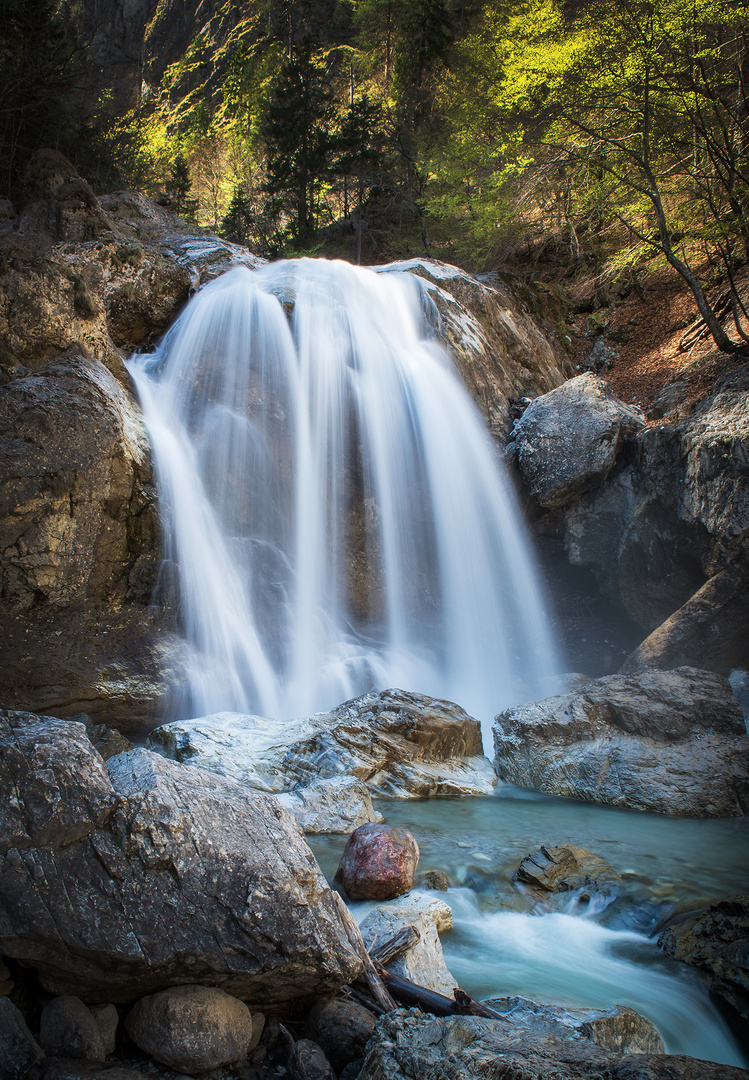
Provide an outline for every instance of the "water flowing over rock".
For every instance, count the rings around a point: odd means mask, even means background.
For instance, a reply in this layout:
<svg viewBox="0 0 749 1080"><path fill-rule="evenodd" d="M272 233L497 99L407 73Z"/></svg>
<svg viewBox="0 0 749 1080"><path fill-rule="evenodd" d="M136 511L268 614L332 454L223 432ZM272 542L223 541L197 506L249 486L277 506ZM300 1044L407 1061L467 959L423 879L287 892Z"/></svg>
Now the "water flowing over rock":
<svg viewBox="0 0 749 1080"><path fill-rule="evenodd" d="M105 764L90 744L82 724L3 711L0 762L2 788L15 796L0 807L0 952L38 969L42 985L53 994L71 994L93 1001L126 1002L178 983L206 981L248 1001L271 1003L334 990L357 973L360 963L350 949L329 889L296 824L273 798L140 749L114 757Z"/></svg>
<svg viewBox="0 0 749 1080"><path fill-rule="evenodd" d="M501 701L524 699L556 670L555 651L510 487L481 423L446 356L424 324L418 278L395 271L376 273L340 263L300 260L226 274L196 295L156 353L131 365L152 441L162 497L167 559L177 568L182 619L194 660L188 687L173 707L184 716L231 709L277 717L306 715L376 686L404 685L464 703L473 713L488 717Z"/></svg>
<svg viewBox="0 0 749 1080"><path fill-rule="evenodd" d="M547 1036L536 1039L521 1026L509 1022L473 1017L428 1018L417 1010L399 1010L382 1017L368 1046L366 1058L358 1080L408 1080L414 1077L438 1077L442 1080L471 1080L478 1076L493 1076L519 1080L587 1080L592 1076L605 1076L611 1080L746 1080L746 1070L677 1055L619 1054L605 1051L589 1039L576 1037L553 1040Z"/></svg>
<svg viewBox="0 0 749 1080"><path fill-rule="evenodd" d="M146 745L170 758L215 771L255 788L276 792L289 791L304 799L303 793L316 781L351 776L365 783L373 796L414 797L490 794L497 780L489 760L481 756L481 731L479 722L451 703L394 689L366 695L345 703L328 713L283 723L254 716L226 714L175 722L156 729L150 734Z"/></svg>
<svg viewBox="0 0 749 1080"><path fill-rule="evenodd" d="M495 763L500 779L553 794L643 810L692 816L736 816L749 811L749 740L741 711L728 683L718 675L688 667L666 672L652 671L630 676L611 676L592 681L578 691L511 708L495 718Z"/></svg>

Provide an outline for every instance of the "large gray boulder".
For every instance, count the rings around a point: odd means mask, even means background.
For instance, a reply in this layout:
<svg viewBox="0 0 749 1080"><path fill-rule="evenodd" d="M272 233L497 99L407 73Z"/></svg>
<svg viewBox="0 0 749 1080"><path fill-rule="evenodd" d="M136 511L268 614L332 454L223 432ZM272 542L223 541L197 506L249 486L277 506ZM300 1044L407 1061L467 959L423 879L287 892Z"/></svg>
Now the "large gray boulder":
<svg viewBox="0 0 749 1080"><path fill-rule="evenodd" d="M474 1080L479 1077L515 1080L588 1080L592 1077L605 1077L609 1080L746 1080L746 1070L682 1056L646 1053L619 1053L604 1049L578 1030L570 1031L570 1037L560 1037L560 1032L534 1035L523 1023L513 1024L510 1019L493 1020L470 1016L439 1018L425 1015L417 1010L396 1010L381 1018L368 1045L366 1059L357 1080L412 1080L416 1077L433 1077L442 1080Z"/></svg>
<svg viewBox="0 0 749 1080"><path fill-rule="evenodd" d="M683 667L672 672L649 671L633 676L615 675L592 681L578 690L509 709L494 719L495 763L500 779L529 788L588 801L685 816L737 816L749 810L749 743L742 713L727 681L714 673Z"/></svg>
<svg viewBox="0 0 749 1080"><path fill-rule="evenodd" d="M480 723L452 703L394 689L371 693L347 702L328 713L286 722L230 713L177 722L155 729L148 738L147 746L171 758L217 772L254 788L277 792L305 788L316 780L352 776L365 783L372 795L415 797L489 794L497 780L489 762L482 754Z"/></svg>
<svg viewBox="0 0 749 1080"><path fill-rule="evenodd" d="M583 492L600 487L609 475L626 440L634 435L645 423L640 411L619 401L604 381L590 373L584 373L532 402L515 425L514 437L519 468L528 492L540 507L547 510L561 506Z"/></svg>
<svg viewBox="0 0 749 1080"><path fill-rule="evenodd" d="M0 997L0 1061L3 1067L2 1077L6 1080L23 1080L33 1066L44 1058L44 1052L35 1040L18 1008L6 997Z"/></svg>
<svg viewBox="0 0 749 1080"><path fill-rule="evenodd" d="M689 417L635 431L627 452L619 454L604 485L585 492L569 489L555 511L539 525L562 533L571 563L591 570L604 594L619 603L648 637L627 662L627 670L642 670L648 666L664 669L686 664L722 671L749 666L749 369L748 365L721 379ZM554 486L558 466L550 457L536 482L541 488Z"/></svg>
<svg viewBox="0 0 749 1080"><path fill-rule="evenodd" d="M180 983L207 982L247 1001L271 1004L334 990L356 975L360 965L346 938L332 895L297 825L274 798L139 749L104 761L93 748L82 724L5 711L0 714L0 787L14 796L0 804L0 953L37 968L43 987L52 994L72 994L91 1001L125 1002Z"/></svg>

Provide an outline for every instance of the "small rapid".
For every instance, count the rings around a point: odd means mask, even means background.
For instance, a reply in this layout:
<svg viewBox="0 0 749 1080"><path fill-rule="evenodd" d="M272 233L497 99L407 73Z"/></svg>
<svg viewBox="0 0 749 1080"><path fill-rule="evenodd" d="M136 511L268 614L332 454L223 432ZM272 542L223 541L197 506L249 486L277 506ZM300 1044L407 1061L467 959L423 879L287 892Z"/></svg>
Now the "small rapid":
<svg viewBox="0 0 749 1080"><path fill-rule="evenodd" d="M181 625L189 650L188 678L172 697L171 717L179 718L229 710L287 719L327 709L370 689L396 686L453 700L486 722L502 707L544 694L560 668L533 562L508 480L479 415L424 317L429 300L417 277L400 271L375 272L340 263L306 259L232 270L198 292L154 354L135 357L130 364L150 435L158 477L167 567L176 586Z"/></svg>

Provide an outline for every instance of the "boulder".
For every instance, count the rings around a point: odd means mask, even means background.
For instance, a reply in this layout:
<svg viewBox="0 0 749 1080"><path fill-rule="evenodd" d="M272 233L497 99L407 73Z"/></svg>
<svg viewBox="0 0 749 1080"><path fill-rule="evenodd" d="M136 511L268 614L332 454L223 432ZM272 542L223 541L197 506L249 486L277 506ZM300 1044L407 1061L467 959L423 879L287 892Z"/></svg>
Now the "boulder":
<svg viewBox="0 0 749 1080"><path fill-rule="evenodd" d="M33 1066L44 1058L44 1053L33 1037L21 1013L8 997L2 996L0 1000L0 1063L2 1063L4 1080L22 1080Z"/></svg>
<svg viewBox="0 0 749 1080"><path fill-rule="evenodd" d="M410 891L419 857L419 847L409 829L381 824L364 824L355 830L348 840L334 879L341 884L346 894L351 900L387 900Z"/></svg>
<svg viewBox="0 0 749 1080"><path fill-rule="evenodd" d="M360 928L366 945L370 949L376 941L380 946L406 926L414 927L420 939L401 956L388 963L388 970L416 984L427 988L452 999L453 991L458 984L445 964L439 933L452 928L452 911L444 901L412 892L406 897L391 900L372 909L362 922Z"/></svg>
<svg viewBox="0 0 749 1080"><path fill-rule="evenodd" d="M664 669L687 663L726 672L733 666L749 666L749 636L746 622L749 594L749 364L719 380L709 395L685 418L637 430L603 487L583 493L569 492L553 521L547 516L537 527L562 531L571 563L591 570L605 595L618 602L648 637L627 663L627 670L641 670L648 665ZM555 466L552 461L540 483L552 484Z"/></svg>
<svg viewBox="0 0 749 1080"><path fill-rule="evenodd" d="M533 401L515 424L514 437L519 468L528 492L540 507L547 510L564 505L574 496L601 486L610 473L623 446L645 423L640 411L619 401L603 380L586 372Z"/></svg>
<svg viewBox="0 0 749 1080"><path fill-rule="evenodd" d="M46 1059L29 1074L28 1080L166 1080L163 1074L155 1073L156 1066L149 1063L144 1071L114 1062L98 1063L75 1061L68 1059Z"/></svg>
<svg viewBox="0 0 749 1080"><path fill-rule="evenodd" d="M347 940L328 887L295 822L274 798L139 749L104 762L92 747L83 724L6 712L0 714L0 786L15 796L0 806L0 952L36 969L44 989L53 994L124 1003L177 984L205 981L249 1002L271 1004L333 991L356 975L360 965Z"/></svg>
<svg viewBox="0 0 749 1080"><path fill-rule="evenodd" d="M295 1051L303 1069L306 1080L336 1080L332 1067L321 1047L313 1040L302 1038L295 1043Z"/></svg>
<svg viewBox="0 0 749 1080"><path fill-rule="evenodd" d="M221 773L257 789L279 792L305 787L319 778L355 777L366 784L371 794L399 797L490 794L496 781L490 762L482 756L480 723L453 703L395 689L371 693L347 702L330 712L287 722L229 713L167 724L150 733L146 746L168 757Z"/></svg>
<svg viewBox="0 0 749 1080"><path fill-rule="evenodd" d="M4 963L0 960L0 997L10 993L14 986L10 971Z"/></svg>
<svg viewBox="0 0 749 1080"><path fill-rule="evenodd" d="M550 893L578 893L580 902L590 902L595 896L599 902L609 902L614 898L621 883L619 877L602 858L583 848L573 845L566 844L559 846L542 846L537 852L529 854L522 860L512 878L530 891L533 895L541 899Z"/></svg>
<svg viewBox="0 0 749 1080"><path fill-rule="evenodd" d="M371 1011L354 1001L335 999L323 999L315 1004L308 1015L306 1023L306 1034L321 1047L337 1074L350 1062L363 1057L366 1045L375 1027L376 1017Z"/></svg>
<svg viewBox="0 0 749 1080"><path fill-rule="evenodd" d="M238 1063L245 1057L252 1041L253 1027L250 1011L244 1003L214 986L182 985L142 998L133 1007L125 1019L125 1025L129 1035L138 1046L157 1061L189 1075Z"/></svg>
<svg viewBox="0 0 749 1080"><path fill-rule="evenodd" d="M652 1023L629 1007L617 1005L605 1010L574 1008L537 1002L517 996L487 999L484 1004L533 1037L534 1041L541 1043L548 1039L551 1045L558 1040L587 1040L607 1051L629 1054L665 1054L664 1042Z"/></svg>
<svg viewBox="0 0 749 1080"><path fill-rule="evenodd" d="M609 1080L746 1080L746 1070L678 1055L618 1053L603 1049L589 1038L569 1037L553 1039L547 1036L535 1037L525 1028L505 1020L493 1020L470 1016L439 1018L425 1015L417 1010L396 1010L385 1015L379 1020L357 1080L411 1080L415 1077L437 1077L441 1080L467 1080L487 1076L517 1080L587 1080L593 1077L605 1077Z"/></svg>
<svg viewBox="0 0 749 1080"><path fill-rule="evenodd" d="M711 992L728 1002L743 1020L745 1038L749 1019L749 896L736 895L724 898L701 911L672 924L658 937L658 943L668 955L696 967L708 980Z"/></svg>
<svg viewBox="0 0 749 1080"><path fill-rule="evenodd" d="M91 1005L90 1010L97 1024L103 1044L105 1057L114 1053L116 1046L116 1039L119 1022L119 1015L116 1007L112 1004Z"/></svg>
<svg viewBox="0 0 749 1080"><path fill-rule="evenodd" d="M41 1014L39 1038L40 1044L47 1055L53 1057L103 1061L106 1055L100 1030L96 1020L89 1009L79 998L72 996L61 996L53 999L45 1006Z"/></svg>
<svg viewBox="0 0 749 1080"><path fill-rule="evenodd" d="M725 678L689 667L672 671L610 676L592 681L579 690L509 709L494 719L495 763L501 780L553 794L648 811L700 817L742 815L749 807L749 741L740 708Z"/></svg>
<svg viewBox="0 0 749 1080"><path fill-rule="evenodd" d="M278 799L293 815L304 832L309 834L324 833L350 833L364 823L380 823L384 821L383 816L374 809L369 791L365 784L355 777L343 777L316 780L305 787L299 787L290 792L277 794Z"/></svg>

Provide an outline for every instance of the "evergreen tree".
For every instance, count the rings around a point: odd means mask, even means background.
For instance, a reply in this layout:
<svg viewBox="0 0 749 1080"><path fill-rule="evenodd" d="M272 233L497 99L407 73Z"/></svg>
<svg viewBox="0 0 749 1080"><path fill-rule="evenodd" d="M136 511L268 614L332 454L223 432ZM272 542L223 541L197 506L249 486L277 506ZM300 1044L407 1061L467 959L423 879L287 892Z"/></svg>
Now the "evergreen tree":
<svg viewBox="0 0 749 1080"><path fill-rule="evenodd" d="M237 183L234 188L231 201L226 214L222 219L221 228L221 235L233 243L246 244L249 238L251 229L255 222L246 187L244 183Z"/></svg>
<svg viewBox="0 0 749 1080"><path fill-rule="evenodd" d="M188 197L193 185L188 164L184 154L180 152L171 165L169 191L172 196L175 213L180 215L193 216L197 208L197 201Z"/></svg>
<svg viewBox="0 0 749 1080"><path fill-rule="evenodd" d="M275 87L261 132L267 151L267 176L264 188L272 215L279 221L279 242L284 234L303 242L310 238L315 229L321 191L330 174L329 156L332 148L332 134L335 112L329 76L320 51L307 38L289 63L284 66Z"/></svg>

